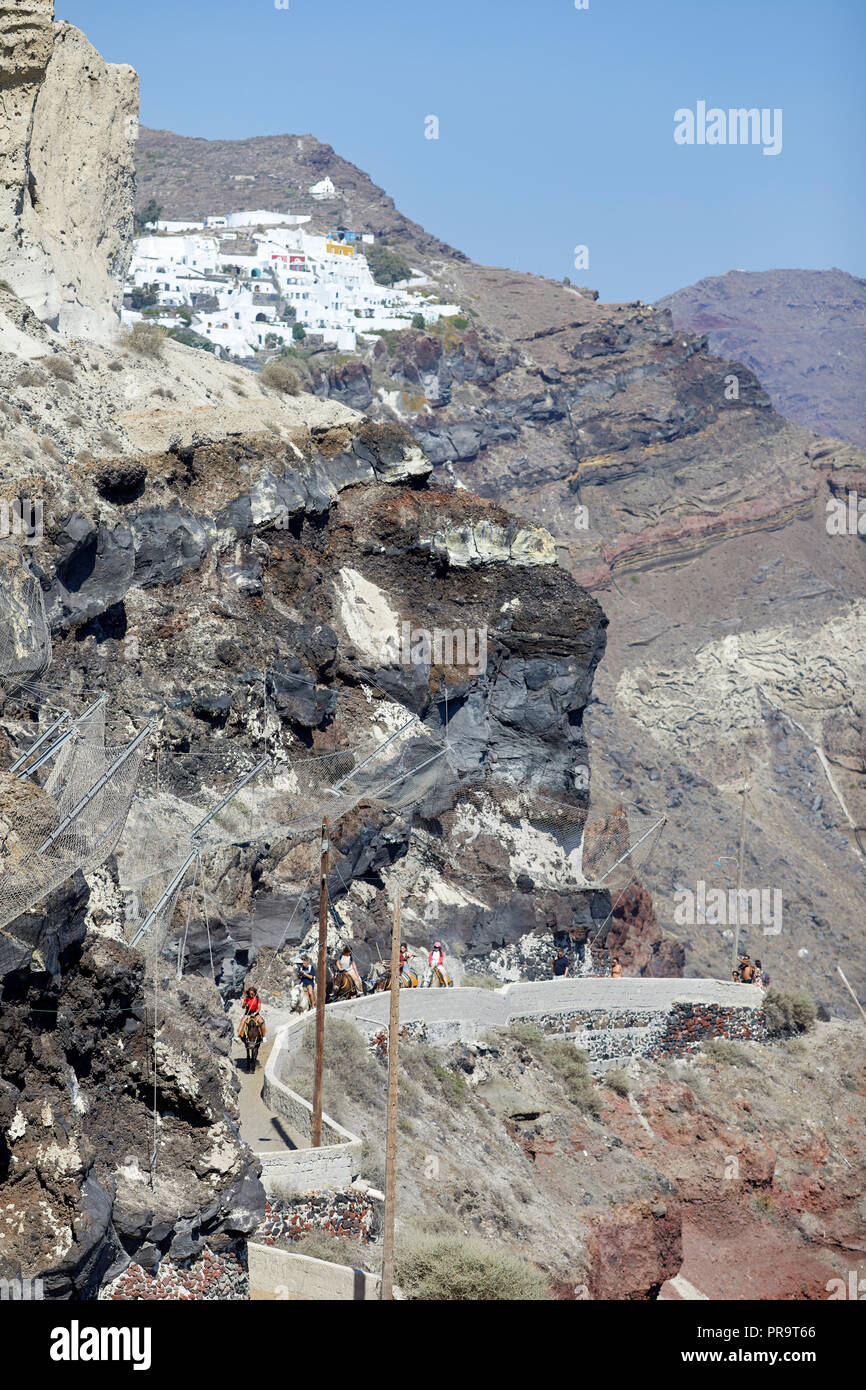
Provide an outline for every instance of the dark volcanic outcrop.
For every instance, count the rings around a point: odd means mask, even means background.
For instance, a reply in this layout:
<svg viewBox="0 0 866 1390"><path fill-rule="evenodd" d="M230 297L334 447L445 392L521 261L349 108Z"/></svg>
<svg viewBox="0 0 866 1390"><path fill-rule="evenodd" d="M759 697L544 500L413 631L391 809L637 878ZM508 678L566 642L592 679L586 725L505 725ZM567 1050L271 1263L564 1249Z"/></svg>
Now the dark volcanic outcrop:
<svg viewBox="0 0 866 1390"><path fill-rule="evenodd" d="M255 1227L265 1211L257 1164L240 1140L229 1043L232 1031L213 986L190 976L180 988L162 965L157 985L146 979L143 957L120 943L85 936L81 889L77 884L48 905L46 916L64 922L52 973L28 967L5 975L0 1023L0 1171L6 1219L0 1261L0 1278L41 1278L48 1298L88 1298L132 1261L152 1265L164 1257L178 1262L207 1250L218 1255ZM15 923L15 932L26 933L26 923Z"/></svg>
<svg viewBox="0 0 866 1390"><path fill-rule="evenodd" d="M861 445L866 445L866 421L863 406L866 391L866 281L836 269L823 271L812 270L728 271L725 275L709 277L663 298L657 305L671 311L675 326L706 335L710 351L723 358L742 362L758 375L778 412L799 425Z"/></svg>

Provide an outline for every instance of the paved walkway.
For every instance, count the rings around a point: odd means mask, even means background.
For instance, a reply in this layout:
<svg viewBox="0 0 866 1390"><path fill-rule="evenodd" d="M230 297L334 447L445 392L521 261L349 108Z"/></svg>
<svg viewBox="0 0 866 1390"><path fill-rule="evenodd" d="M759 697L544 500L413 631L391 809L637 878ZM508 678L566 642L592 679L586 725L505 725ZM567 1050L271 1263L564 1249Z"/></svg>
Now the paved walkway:
<svg viewBox="0 0 866 1390"><path fill-rule="evenodd" d="M232 1050L232 1058L241 1087L239 1098L241 1136L254 1153L269 1153L306 1147L308 1142L295 1132L285 1120L271 1112L264 1103L261 1095L265 1066L272 1050L277 1030L294 1015L273 1010L267 1013L268 1036L259 1053L257 1069L254 1073L247 1072L245 1048L237 1036L237 1028L240 1017L239 1007L235 1006L231 1012L234 1035Z"/></svg>

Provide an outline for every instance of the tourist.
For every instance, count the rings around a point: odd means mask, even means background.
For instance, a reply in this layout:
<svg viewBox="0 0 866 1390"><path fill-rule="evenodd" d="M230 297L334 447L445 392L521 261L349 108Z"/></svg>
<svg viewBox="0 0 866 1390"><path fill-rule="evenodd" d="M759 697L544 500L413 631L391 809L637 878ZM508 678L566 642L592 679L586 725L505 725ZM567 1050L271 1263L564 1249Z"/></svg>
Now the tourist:
<svg viewBox="0 0 866 1390"><path fill-rule="evenodd" d="M611 975L612 978L619 978L623 976L623 969L618 957L614 957L612 962Z"/></svg>
<svg viewBox="0 0 866 1390"><path fill-rule="evenodd" d="M337 962L337 966L338 970L342 971L350 977L354 983L359 994L363 994L363 987L351 952L347 944L344 946Z"/></svg>
<svg viewBox="0 0 866 1390"><path fill-rule="evenodd" d="M748 954L746 954L742 959L739 973L741 982L751 984L755 982L755 969Z"/></svg>
<svg viewBox="0 0 866 1390"><path fill-rule="evenodd" d="M306 994L311 1008L315 1006L315 993L316 971L308 957L304 957L298 969L298 977L302 988Z"/></svg>
<svg viewBox="0 0 866 1390"><path fill-rule="evenodd" d="M260 1015L261 1001L257 991L254 987L250 986L245 991L242 1001L243 1017L238 1032L240 1037L243 1038L248 1020Z"/></svg>
<svg viewBox="0 0 866 1390"><path fill-rule="evenodd" d="M439 977L442 984L446 983L445 970L445 955L441 942L436 941L428 955L428 965L425 972L424 987L431 987L434 972L439 972Z"/></svg>
<svg viewBox="0 0 866 1390"><path fill-rule="evenodd" d="M568 976L569 972L569 961L565 955L564 950L560 948L553 963L553 975L557 978L564 978Z"/></svg>
<svg viewBox="0 0 866 1390"><path fill-rule="evenodd" d="M761 959L755 959L755 977L754 982L762 989L766 989L769 985L770 981L769 974L763 970Z"/></svg>

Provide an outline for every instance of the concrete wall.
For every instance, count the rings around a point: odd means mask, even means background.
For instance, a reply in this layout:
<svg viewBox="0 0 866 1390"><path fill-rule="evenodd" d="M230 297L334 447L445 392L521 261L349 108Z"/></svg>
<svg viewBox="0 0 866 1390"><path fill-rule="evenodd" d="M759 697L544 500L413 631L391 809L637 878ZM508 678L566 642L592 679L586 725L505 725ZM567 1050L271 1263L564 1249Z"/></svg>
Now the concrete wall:
<svg viewBox="0 0 866 1390"><path fill-rule="evenodd" d="M262 1164L262 1181L269 1196L287 1197L311 1191L346 1190L360 1171L361 1140L323 1114L322 1146L256 1154ZM275 1114L285 1119L296 1132L308 1141L312 1140L312 1105L286 1085L282 1078L287 1059L300 1047L308 1016L302 1015L279 1030L265 1069L262 1096L265 1105Z"/></svg>
<svg viewBox="0 0 866 1390"><path fill-rule="evenodd" d="M353 1268L324 1261L249 1241L248 1248L249 1270L251 1296L270 1296L278 1299L301 1300L373 1301L379 1299L381 1285L378 1277Z"/></svg>

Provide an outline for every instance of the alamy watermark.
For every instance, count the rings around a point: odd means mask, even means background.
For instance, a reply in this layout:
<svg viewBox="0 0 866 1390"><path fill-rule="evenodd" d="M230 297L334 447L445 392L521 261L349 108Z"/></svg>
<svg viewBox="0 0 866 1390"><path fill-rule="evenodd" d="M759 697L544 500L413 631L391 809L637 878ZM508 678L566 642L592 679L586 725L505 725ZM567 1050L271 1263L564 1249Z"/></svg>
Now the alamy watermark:
<svg viewBox="0 0 866 1390"><path fill-rule="evenodd" d="M734 888L726 889L709 887L700 879L694 892L689 889L675 889L674 921L679 925L761 926L764 936L777 935L782 932L783 903L781 890L777 888Z"/></svg>
<svg viewBox="0 0 866 1390"><path fill-rule="evenodd" d="M826 504L827 517L825 525L829 535L853 535L866 536L866 497L860 498L856 491L850 489L844 497L829 497Z"/></svg>
<svg viewBox="0 0 866 1390"><path fill-rule="evenodd" d="M0 1279L0 1301L40 1301L44 1300L43 1280L39 1278L19 1278Z"/></svg>
<svg viewBox="0 0 866 1390"><path fill-rule="evenodd" d="M415 628L404 620L399 635L390 635L385 644L387 655L399 665L466 667L469 673L477 676L483 674L487 665L487 628Z"/></svg>
<svg viewBox="0 0 866 1390"><path fill-rule="evenodd" d="M761 145L763 155L775 156L782 152L782 130L783 112L781 108L728 108L708 107L706 101L698 100L694 111L690 108L678 108L674 114L674 142L681 145Z"/></svg>
<svg viewBox="0 0 866 1390"><path fill-rule="evenodd" d="M34 546L41 543L44 533L43 501L23 498L16 498L11 501L0 498L0 539L14 538L25 544Z"/></svg>

